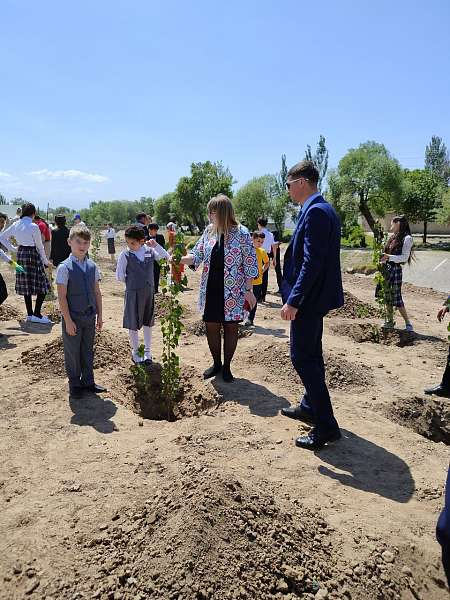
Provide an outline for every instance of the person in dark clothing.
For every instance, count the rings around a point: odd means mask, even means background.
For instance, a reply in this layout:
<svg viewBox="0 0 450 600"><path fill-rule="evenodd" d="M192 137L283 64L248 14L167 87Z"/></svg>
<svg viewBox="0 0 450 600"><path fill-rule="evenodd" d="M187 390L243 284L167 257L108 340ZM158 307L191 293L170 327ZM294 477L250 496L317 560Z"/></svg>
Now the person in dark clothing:
<svg viewBox="0 0 450 600"><path fill-rule="evenodd" d="M450 587L450 469L449 467L447 478L445 492L445 504L438 520L436 532L437 539L442 548L442 562L449 587Z"/></svg>
<svg viewBox="0 0 450 600"><path fill-rule="evenodd" d="M434 395L442 397L450 398L450 346L449 351L447 358L445 370L440 383L424 390L424 393L428 395ZM445 315L449 312L450 302L450 296L448 296L447 300L438 312L437 317L440 323L444 318L445 320Z"/></svg>
<svg viewBox="0 0 450 600"><path fill-rule="evenodd" d="M281 295L281 289L283 277L282 275L281 258L281 253L280 249L282 238L282 232L274 231L273 234L276 248L275 259L275 269L278 288L276 295Z"/></svg>
<svg viewBox="0 0 450 600"><path fill-rule="evenodd" d="M56 267L69 256L71 251L68 242L69 234L69 230L66 226L66 217L61 214L55 216L55 223L57 227L52 233L51 244L50 259L55 267Z"/></svg>
<svg viewBox="0 0 450 600"><path fill-rule="evenodd" d="M158 233L159 227L157 223L150 223L148 227L149 235L149 239L154 239L156 243L160 246L165 249L165 240L164 235ZM158 261L154 261L154 278L155 294L159 292L160 268Z"/></svg>
<svg viewBox="0 0 450 600"><path fill-rule="evenodd" d="M144 230L145 236L145 237L146 242L149 238L149 231L148 229L149 219L146 213L142 212L136 215L136 221L134 225Z"/></svg>

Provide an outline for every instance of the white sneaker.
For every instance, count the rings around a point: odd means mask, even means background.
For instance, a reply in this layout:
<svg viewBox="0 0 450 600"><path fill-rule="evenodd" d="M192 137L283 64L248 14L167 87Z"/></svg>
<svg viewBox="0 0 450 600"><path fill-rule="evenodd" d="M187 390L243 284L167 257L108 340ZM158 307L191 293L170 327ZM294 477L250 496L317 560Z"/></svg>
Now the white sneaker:
<svg viewBox="0 0 450 600"><path fill-rule="evenodd" d="M148 361L152 362L152 357L151 352L149 352L145 351L144 354L144 361Z"/></svg>
<svg viewBox="0 0 450 600"><path fill-rule="evenodd" d="M139 353L133 351L132 354L132 359L135 364L139 364L143 362L144 362L144 358L138 354Z"/></svg>
<svg viewBox="0 0 450 600"><path fill-rule="evenodd" d="M31 318L31 322L35 323L46 324L53 324L53 322L46 316L45 315L40 318L36 316L33 315Z"/></svg>

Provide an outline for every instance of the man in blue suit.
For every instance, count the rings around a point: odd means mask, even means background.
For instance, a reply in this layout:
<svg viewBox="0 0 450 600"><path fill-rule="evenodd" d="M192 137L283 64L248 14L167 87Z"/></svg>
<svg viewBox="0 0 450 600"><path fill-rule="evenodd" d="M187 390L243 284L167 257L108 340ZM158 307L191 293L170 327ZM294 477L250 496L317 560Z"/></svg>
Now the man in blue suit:
<svg viewBox="0 0 450 600"><path fill-rule="evenodd" d="M296 439L296 446L314 450L322 448L327 443L338 440L341 436L338 424L334 416L330 398L325 379L325 371L322 349L323 318L331 310L342 306L344 302L340 263L340 245L341 227L339 218L332 206L324 200L317 188L319 173L312 161L302 161L289 170L286 185L293 203L301 205L301 213L291 241L285 253L282 289L283 307L281 313L282 319L291 321L290 345L292 362L305 387L305 393L299 405L281 410L284 416L304 421L314 426L308 435Z"/></svg>

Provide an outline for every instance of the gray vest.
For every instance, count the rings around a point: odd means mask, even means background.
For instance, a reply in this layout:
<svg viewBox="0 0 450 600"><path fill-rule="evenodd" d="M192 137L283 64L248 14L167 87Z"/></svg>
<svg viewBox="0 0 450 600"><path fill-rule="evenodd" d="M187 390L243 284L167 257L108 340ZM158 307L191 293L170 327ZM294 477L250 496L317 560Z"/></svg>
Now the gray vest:
<svg viewBox="0 0 450 600"><path fill-rule="evenodd" d="M126 291L133 291L148 287L152 290L154 289L154 259L153 255L145 257L144 261L140 261L133 253L127 251L126 254L127 259L126 278Z"/></svg>
<svg viewBox="0 0 450 600"><path fill-rule="evenodd" d="M69 309L71 316L86 316L96 314L95 285L95 276L96 266L94 262L86 258L86 273L70 258L68 258L62 262L68 269L69 277L67 287L67 298Z"/></svg>

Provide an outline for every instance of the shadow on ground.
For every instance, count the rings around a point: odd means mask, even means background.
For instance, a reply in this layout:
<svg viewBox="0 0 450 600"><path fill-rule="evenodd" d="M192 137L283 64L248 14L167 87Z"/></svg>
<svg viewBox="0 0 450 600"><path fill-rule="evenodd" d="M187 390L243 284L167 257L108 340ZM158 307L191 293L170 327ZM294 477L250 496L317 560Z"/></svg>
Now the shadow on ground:
<svg viewBox="0 0 450 600"><path fill-rule="evenodd" d="M73 399L71 396L69 402L71 410L74 414L71 419L71 424L82 426L90 426L100 433L109 434L117 429L113 421L109 420L117 413L117 406L109 399L104 399L95 394L85 393L81 399Z"/></svg>
<svg viewBox="0 0 450 600"><path fill-rule="evenodd" d="M278 415L281 409L291 405L286 398L274 394L264 386L257 384L246 379L236 378L233 383L224 383L220 376L214 379L212 383L217 392L223 397L222 403L227 402L235 402L248 407L251 413L263 417L272 417Z"/></svg>
<svg viewBox="0 0 450 600"><path fill-rule="evenodd" d="M320 473L338 481L343 485L381 496L400 503L405 503L410 500L415 490L415 484L408 465L400 458L384 448L349 431L341 429L343 439L337 443L323 449L317 454L323 462L345 473L335 471L321 464L318 469Z"/></svg>

